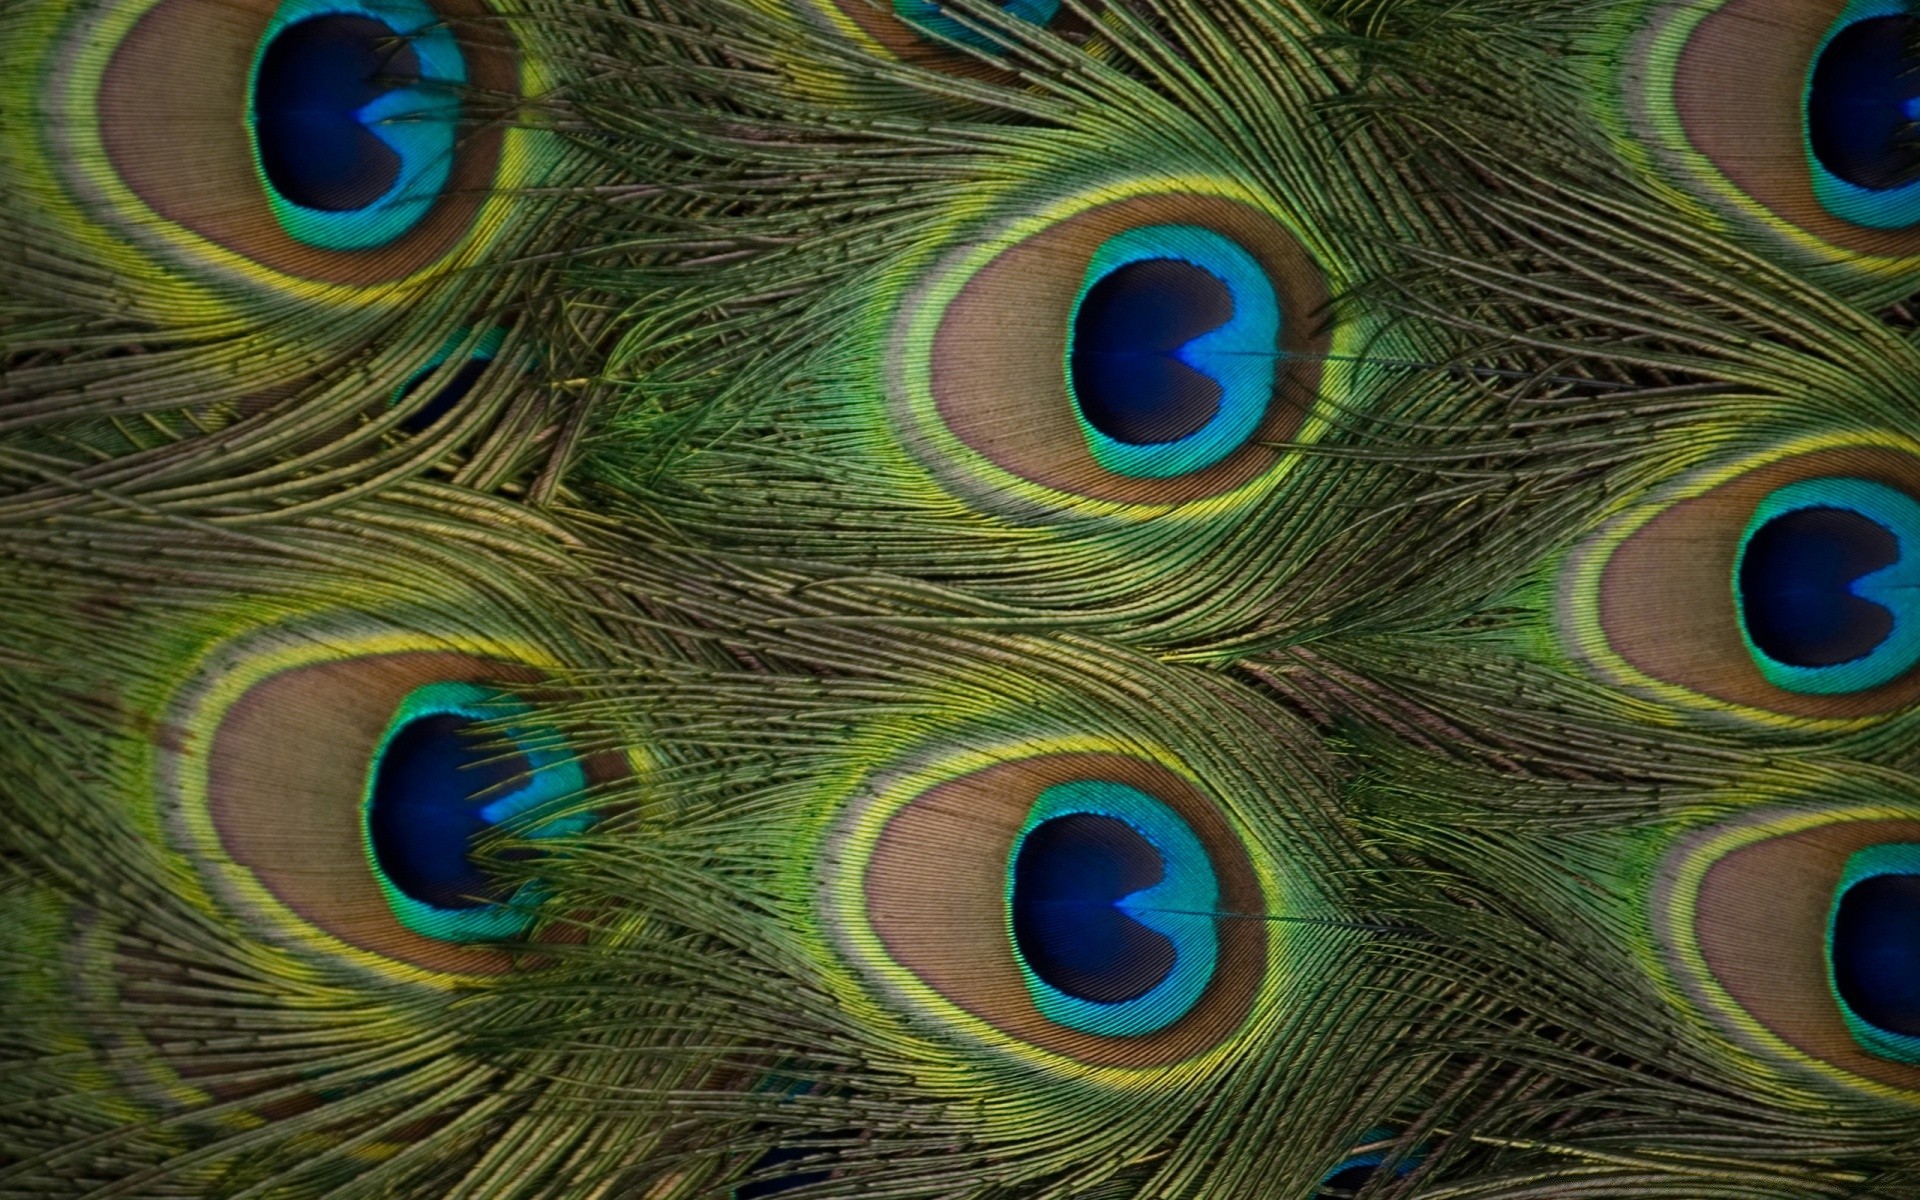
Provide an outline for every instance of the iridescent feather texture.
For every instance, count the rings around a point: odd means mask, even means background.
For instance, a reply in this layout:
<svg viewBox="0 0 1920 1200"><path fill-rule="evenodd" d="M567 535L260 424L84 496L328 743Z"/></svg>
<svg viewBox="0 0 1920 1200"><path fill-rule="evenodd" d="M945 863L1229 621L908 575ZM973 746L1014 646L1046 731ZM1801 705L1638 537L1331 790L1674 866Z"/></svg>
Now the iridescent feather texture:
<svg viewBox="0 0 1920 1200"><path fill-rule="evenodd" d="M260 1200L1413 1200L1912 1200L1920 1186L1920 6L1891 0L20 0L0 11L0 924L0 1197Z"/></svg>

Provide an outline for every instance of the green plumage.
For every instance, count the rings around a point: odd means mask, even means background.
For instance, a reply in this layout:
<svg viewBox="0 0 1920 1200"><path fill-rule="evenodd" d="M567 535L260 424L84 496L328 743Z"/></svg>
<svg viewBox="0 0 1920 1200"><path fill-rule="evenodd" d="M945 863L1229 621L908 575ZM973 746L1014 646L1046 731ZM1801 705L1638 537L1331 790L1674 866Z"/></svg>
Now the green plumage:
<svg viewBox="0 0 1920 1200"><path fill-rule="evenodd" d="M1473 0L1046 0L330 1L27 0L0 15L0 770L9 804L0 843L0 1196L740 1200L769 1196L1074 1200L1910 1197L1920 1185L1920 605L1920 444L1909 64L1920 17L1900 0Z"/></svg>

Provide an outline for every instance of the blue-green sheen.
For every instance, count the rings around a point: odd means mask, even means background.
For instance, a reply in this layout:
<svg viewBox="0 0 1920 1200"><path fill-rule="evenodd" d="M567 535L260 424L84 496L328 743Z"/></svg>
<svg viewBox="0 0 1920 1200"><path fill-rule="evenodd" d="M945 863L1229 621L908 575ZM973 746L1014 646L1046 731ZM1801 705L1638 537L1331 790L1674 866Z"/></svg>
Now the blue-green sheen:
<svg viewBox="0 0 1920 1200"><path fill-rule="evenodd" d="M1899 843L1868 847L1850 856L1834 893L1827 934L1828 980L1850 1035L1869 1053L1902 1062L1920 1063L1920 844Z"/></svg>
<svg viewBox="0 0 1920 1200"><path fill-rule="evenodd" d="M1349 1156L1323 1177L1320 1188L1323 1194L1329 1190L1346 1194L1354 1194L1369 1183L1390 1156L1390 1149L1379 1149ZM1422 1150L1416 1149L1400 1159L1393 1170L1396 1176L1408 1175L1417 1167L1423 1156ZM1378 1128L1368 1132L1361 1140L1362 1145L1385 1141L1396 1136L1391 1129Z"/></svg>
<svg viewBox="0 0 1920 1200"><path fill-rule="evenodd" d="M1120 232L1100 245L1086 269L1071 315L1065 369L1080 428L1096 463L1121 475L1167 479L1213 465L1246 443L1265 419L1274 387L1282 315L1276 291L1264 268L1242 245L1210 229L1188 225L1153 225Z"/></svg>
<svg viewBox="0 0 1920 1200"><path fill-rule="evenodd" d="M1877 229L1905 229L1920 222L1920 151L1909 132L1920 107L1920 71L1915 70L1914 41L1920 22L1900 0L1855 0L1829 30L1809 67L1804 97L1806 151L1815 198L1832 214L1854 224Z"/></svg>
<svg viewBox="0 0 1920 1200"><path fill-rule="evenodd" d="M288 234L304 244L332 251L368 250L390 243L418 224L444 189L452 166L460 113L458 89L468 79L463 54L447 23L422 0L284 0L259 41L249 77L247 119L255 165L271 211Z"/></svg>
<svg viewBox="0 0 1920 1200"><path fill-rule="evenodd" d="M945 12L943 6L930 0L894 0L893 7L895 14L924 33L991 51L1000 49L1000 43L989 34L966 27ZM1060 8L1059 0L1007 0L999 6L1007 15L1036 25L1045 26L1055 18Z"/></svg>
<svg viewBox="0 0 1920 1200"><path fill-rule="evenodd" d="M1107 781L1091 780L1054 785L1039 794L1012 849L1007 868L1007 928L1023 978L1038 1010L1049 1020L1083 1032L1115 1037L1149 1034L1173 1023L1193 1008L1214 976L1218 951L1216 916L1220 885L1206 850L1187 822L1161 801L1131 786ZM1029 854L1023 871L1022 854L1049 831L1077 825L1099 835L1106 822L1116 823L1139 841L1129 862L1116 864L1114 839L1062 837L1038 864ZM1063 977L1036 953L1052 948L1078 954L1074 991L1060 985ZM1130 867L1145 885L1118 894ZM1123 999L1089 999L1105 985L1127 996ZM1149 965L1151 978L1141 980L1142 956L1162 959ZM1048 878L1034 879L1035 867L1048 872Z"/></svg>
<svg viewBox="0 0 1920 1200"><path fill-rule="evenodd" d="M506 330L496 326L473 345L467 362L446 379L430 398L401 422L401 428L410 433L422 432L450 413L468 393L486 371L503 344ZM396 406L414 392L448 361L454 352L470 340L471 330L461 329L448 338L435 355L392 394L389 401Z"/></svg>
<svg viewBox="0 0 1920 1200"><path fill-rule="evenodd" d="M1882 483L1847 477L1826 477L1790 484L1765 496L1743 531L1732 584L1741 633L1752 659L1768 682L1798 694L1833 695L1862 691L1902 677L1920 661L1920 502Z"/></svg>
<svg viewBox="0 0 1920 1200"><path fill-rule="evenodd" d="M440 682L409 692L389 721L371 762L361 805L363 836L368 858L388 904L403 925L425 936L456 942L498 940L522 933L532 921L536 897L529 886L502 897L469 857L474 839L494 827L510 823L584 790L584 774L569 749L550 732L531 723L532 711L522 702L494 688L466 682ZM550 819L518 832L531 839L580 832L592 822L591 814L577 813ZM509 721L507 727L476 739L476 724Z"/></svg>

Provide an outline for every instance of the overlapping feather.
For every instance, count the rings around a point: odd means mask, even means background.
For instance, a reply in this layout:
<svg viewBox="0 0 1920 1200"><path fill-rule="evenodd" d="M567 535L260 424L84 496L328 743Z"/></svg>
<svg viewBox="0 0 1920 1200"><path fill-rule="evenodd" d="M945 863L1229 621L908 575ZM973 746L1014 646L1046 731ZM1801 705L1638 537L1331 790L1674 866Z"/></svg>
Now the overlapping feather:
<svg viewBox="0 0 1920 1200"><path fill-rule="evenodd" d="M32 2L0 18L9 129L0 157L8 280L0 312L5 778L0 1193L28 1196L895 1197L1906 1197L1916 1181L1915 1084L1892 993L1839 981L1858 936L1838 914L1897 893L1914 818L1913 665L1802 675L1741 576L1767 513L1846 507L1896 526L1920 475L1909 272L1892 238L1870 255L1710 155L1683 59L1718 4L1241 0L918 6L834 0L548 3L451 15L472 55L505 36L523 66L512 94L462 91L468 133L519 148L461 204L483 215L447 260L368 284L302 281L277 251L204 245L203 216L128 222L128 158L83 153L103 117L81 81L111 70L134 9ZM407 729L531 789L467 845L422 845L486 882L483 896L428 894L370 830ZM1133 355L1127 313L1213 313ZM1110 869L1134 883L1048 917L1043 907ZM1075 957L1114 911L1138 920L1103 960ZM1888 575L1885 643L1919 620Z"/></svg>

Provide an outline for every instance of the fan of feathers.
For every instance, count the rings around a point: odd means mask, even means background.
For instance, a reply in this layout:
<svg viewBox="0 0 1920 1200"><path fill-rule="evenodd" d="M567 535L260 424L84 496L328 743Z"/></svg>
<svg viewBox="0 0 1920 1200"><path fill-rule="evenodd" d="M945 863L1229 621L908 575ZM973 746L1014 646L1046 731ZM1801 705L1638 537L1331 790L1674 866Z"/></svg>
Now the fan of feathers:
<svg viewBox="0 0 1920 1200"><path fill-rule="evenodd" d="M0 42L0 1197L273 1200L1825 1200L1920 1197L1920 37L1914 0L4 0Z"/></svg>

